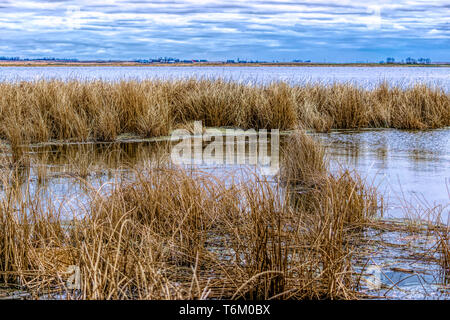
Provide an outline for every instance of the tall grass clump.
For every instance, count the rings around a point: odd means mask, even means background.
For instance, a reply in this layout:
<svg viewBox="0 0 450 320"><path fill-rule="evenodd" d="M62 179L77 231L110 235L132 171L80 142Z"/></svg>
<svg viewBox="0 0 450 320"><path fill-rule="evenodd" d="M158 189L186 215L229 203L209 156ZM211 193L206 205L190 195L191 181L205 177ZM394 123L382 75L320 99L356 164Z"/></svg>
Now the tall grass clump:
<svg viewBox="0 0 450 320"><path fill-rule="evenodd" d="M28 185L25 190L18 184L19 178L17 178L18 173L15 168L10 174L13 180L2 172L1 180L3 191L0 201L0 279L4 282L20 287L38 287L33 293L39 294L40 290L55 280L56 275L54 270L60 267L61 259L67 259L65 244L66 238L64 229L60 219L60 208L56 208L49 200L45 200L33 195ZM47 274L48 269L52 269L51 273Z"/></svg>
<svg viewBox="0 0 450 320"><path fill-rule="evenodd" d="M362 222L373 216L377 210L379 195L373 187L367 185L363 179L356 173L344 168L338 169L332 172L327 161L324 148L314 138L303 131L297 130L287 138L284 149L284 157L281 167L280 178L286 186L288 193L292 196L292 200L304 210L313 210L327 208L326 212L333 212L347 222ZM324 199L329 199L324 203Z"/></svg>
<svg viewBox="0 0 450 320"><path fill-rule="evenodd" d="M324 148L315 140L303 131L298 130L289 136L284 144L283 156L284 155L282 166L280 167L282 179L290 185L300 186L304 188L313 188L319 184L326 176L327 172L327 162Z"/></svg>

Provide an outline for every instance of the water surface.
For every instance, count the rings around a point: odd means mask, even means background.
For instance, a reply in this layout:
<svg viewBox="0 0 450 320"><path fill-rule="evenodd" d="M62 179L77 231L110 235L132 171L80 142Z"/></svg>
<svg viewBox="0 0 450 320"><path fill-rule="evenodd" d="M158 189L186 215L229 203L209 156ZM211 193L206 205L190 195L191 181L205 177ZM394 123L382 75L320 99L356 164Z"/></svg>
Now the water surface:
<svg viewBox="0 0 450 320"><path fill-rule="evenodd" d="M351 131L353 130L336 131L326 134L311 134L325 147L332 171L343 167L356 170L368 184L377 188L384 198L384 218L418 218L427 219L426 213L431 211L440 213L442 222L447 223L449 218L450 205L450 128L424 131L405 131L388 129ZM148 141L132 140L127 142L33 146L30 151L33 166L24 172L23 183L32 182L37 189L42 189L42 182L53 199L79 193L79 177L87 178L90 183L98 186L114 179L117 173L124 174L134 171L126 168L134 168L146 163L171 163L170 153L176 142L171 141ZM239 151L244 162L227 163L225 157L226 139L223 139L223 163L217 163L205 157L188 159L195 167L212 173L222 179L237 178L244 169L274 180L276 179L269 167L254 166L255 154L251 153L247 143L244 150ZM282 162L284 139L282 135L279 156ZM266 149L269 157L271 157L270 143ZM209 142L203 142L204 149ZM73 193L68 192L73 188ZM7 154L6 149L3 156Z"/></svg>
<svg viewBox="0 0 450 320"><path fill-rule="evenodd" d="M351 82L369 88L385 80L392 85L409 86L419 83L439 86L448 91L450 90L450 68L446 67L280 67L198 67L194 66L188 67L149 67L143 66L141 67L0 67L0 81L27 81L43 79L82 79L86 80L99 79L107 80L148 79L170 79L203 78L214 79L221 78L246 83L268 83L276 81L284 81L294 84L314 83Z"/></svg>
<svg viewBox="0 0 450 320"><path fill-rule="evenodd" d="M329 157L334 167L343 166L355 169L372 184L378 187L379 191L385 196L387 206L385 214L387 217L402 218L412 214L416 216L427 209L441 207L443 223L448 221L450 206L450 129L444 129L421 131L404 131L389 129L354 131L350 130L338 131L328 134L320 134L316 135L325 146Z"/></svg>

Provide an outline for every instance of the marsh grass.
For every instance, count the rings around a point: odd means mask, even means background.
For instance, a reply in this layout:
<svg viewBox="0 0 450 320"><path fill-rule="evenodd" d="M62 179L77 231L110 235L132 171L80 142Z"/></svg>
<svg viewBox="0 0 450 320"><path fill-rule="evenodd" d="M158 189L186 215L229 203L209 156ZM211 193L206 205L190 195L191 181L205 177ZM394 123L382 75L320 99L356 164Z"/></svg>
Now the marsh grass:
<svg viewBox="0 0 450 320"><path fill-rule="evenodd" d="M437 235L435 236L438 240L437 245L437 249L439 256L439 262L442 269L442 273L443 283L448 284L450 283L450 259L449 230L449 226L445 227L435 231Z"/></svg>
<svg viewBox="0 0 450 320"><path fill-rule="evenodd" d="M155 80L107 82L103 81L77 81L41 80L32 82L0 83L0 137L8 142L17 161L21 158L21 146L34 142L61 141L115 141L120 134L131 134L144 137L167 136L172 129L199 120L206 126L227 126L260 129L293 129L299 126L320 131L327 131L331 129L368 128L428 129L450 126L450 112L449 95L441 88L422 85L407 88L393 87L384 82L370 91L351 84L311 84L300 86L291 86L282 82L265 85L242 84L221 80L201 80L189 79L168 81Z"/></svg>
<svg viewBox="0 0 450 320"><path fill-rule="evenodd" d="M450 204L431 204L422 197L416 196L411 199L406 199L405 195L402 193L401 201L404 218L392 220L376 219L369 220L364 224L366 230L375 231L379 235L386 233L392 235L391 240L369 238L368 241L372 243L376 243L376 250L382 252L388 252L392 250L401 251L400 256L408 256L411 257L402 261L400 257L397 261L404 264L399 268L390 268L398 272L405 272L414 275L421 281L428 282L423 278L427 276L427 272L411 269L410 259L439 270L438 274L434 275L436 283L441 286L443 296L448 297L449 273L450 268L449 261L450 256L449 243L449 225L448 216ZM405 243L389 243L398 236L406 240ZM387 288L386 293L392 290L397 285L391 281L391 286Z"/></svg>
<svg viewBox="0 0 450 320"><path fill-rule="evenodd" d="M314 212L319 208L323 208L323 199L329 198L335 201L326 203L333 206L325 208L327 212L334 212L345 220L342 220L349 223L357 222L362 223L370 219L380 210L383 199L374 186L369 184L355 172L344 168L331 172L324 148L311 136L300 129L286 139L282 152L285 156L281 165L280 179L286 186L287 193L292 196L291 200L304 211L310 210Z"/></svg>
<svg viewBox="0 0 450 320"><path fill-rule="evenodd" d="M323 149L313 137L297 129L283 146L289 150L282 159L282 169L278 181L268 180L249 171L247 179L230 184L208 172L168 166L165 161L155 163L130 161L126 176L118 175L96 188L81 172L91 172L97 165L122 170L118 164L124 160L121 148L113 144L100 155L90 152L87 144L64 157L51 160L76 165L69 168L85 186L80 190L86 202L69 212L63 210L64 202L57 205L37 190L31 191L30 179L24 178L26 167L5 167L2 171L2 195L0 199L0 278L3 282L29 293L32 298L61 293L69 299L352 299L361 297L354 268L354 252L363 228L379 222L372 220L379 213L381 200L377 190L353 172L344 169L334 172L329 170ZM70 265L80 269L80 289L73 289L68 286ZM448 259L448 237L445 243L441 241L442 263ZM45 162L54 153L38 154L38 160Z"/></svg>
<svg viewBox="0 0 450 320"><path fill-rule="evenodd" d="M286 299L357 298L352 266L352 233L374 214L373 207L377 199L356 176L348 171L333 175L327 171L320 148L313 148L308 155L290 153L286 163L298 182L289 181L289 186L296 186L300 180L316 181L308 184L308 193L297 194L298 189L284 186L251 173L245 182L230 184L206 172L161 166L155 167L145 163L134 165L131 179L116 179L98 189L87 183L83 191L89 200L81 207L86 209L82 212L73 212L73 218L61 215L63 205L52 206L36 192L31 192L22 186L15 188L5 180L3 184L5 191L0 203L0 273L3 281L18 286L36 297L53 292L64 292L68 298L97 299L201 299L212 298L255 299ZM67 287L68 271L69 266L78 266L81 274L81 288L74 291ZM289 146L295 149L314 145L314 141L301 132L296 132ZM322 178L314 180L314 172Z"/></svg>
<svg viewBox="0 0 450 320"><path fill-rule="evenodd" d="M282 154L286 155L281 166L281 177L289 186L297 186L303 189L314 189L326 176L328 172L327 167L327 161L324 148L319 143L309 136L303 131L298 130L296 133L289 136L283 145L283 150Z"/></svg>
<svg viewBox="0 0 450 320"><path fill-rule="evenodd" d="M250 179L244 183L229 184L206 172L161 166L156 167L144 163L133 166L131 179L115 179L106 192L87 184L83 191L89 200L81 207L86 209L82 212L73 212L72 219L62 214L63 203L55 207L50 199L43 199L39 192L30 192L29 182L16 178L17 188L10 184L10 172L3 177L4 193L0 202L0 274L4 282L15 285L36 297L53 292L65 292L68 298L99 299L180 299L214 298L275 299L351 298L356 296L351 263L352 249L350 238L351 232L361 220L362 209L371 205L346 173L340 178L330 176L323 169L321 183L310 186L309 206L291 205L293 196L281 185L249 173ZM77 266L81 273L81 288L74 291L67 288L68 270L69 266ZM290 160L290 165L297 166L304 164ZM318 170L322 168L312 166L309 173ZM321 153L310 159L321 159ZM303 141L302 135L294 141Z"/></svg>

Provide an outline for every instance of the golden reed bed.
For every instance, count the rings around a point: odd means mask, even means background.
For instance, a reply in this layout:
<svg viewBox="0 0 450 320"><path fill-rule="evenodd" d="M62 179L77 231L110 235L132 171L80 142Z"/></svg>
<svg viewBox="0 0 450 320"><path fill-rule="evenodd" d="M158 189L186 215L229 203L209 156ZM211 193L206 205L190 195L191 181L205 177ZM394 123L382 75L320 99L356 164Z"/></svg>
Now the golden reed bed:
<svg viewBox="0 0 450 320"><path fill-rule="evenodd" d="M269 85L248 85L220 80L190 80L174 81L124 81L120 82L92 81L46 81L7 83L0 83L0 137L15 145L53 140L93 141L111 141L121 134L127 133L148 137L167 135L172 129L194 120L202 120L206 126L231 126L243 128L290 129L300 127L323 131L332 129L371 128L425 129L450 126L450 96L442 89L418 85L409 88L391 87L386 83L382 83L372 90L363 89L349 84L291 86L285 83L277 83Z"/></svg>
<svg viewBox="0 0 450 320"><path fill-rule="evenodd" d="M0 199L0 283L22 290L35 298L50 292L65 292L69 298L96 299L196 299L226 298L269 299L355 298L359 296L356 290L357 282L352 269L352 234L376 213L378 198L375 190L365 186L362 180L346 171L333 175L327 171L321 147L308 136L297 131L288 142L292 150L278 184L252 176L244 183L230 185L208 173L164 167L136 167L134 180L111 183L111 192L102 192L90 186L88 182L79 191L87 197L83 206L70 206L72 199L66 199L69 207L73 207L73 219L61 217L61 207L41 196L28 185L20 186L10 182L17 170L0 172L3 195ZM67 287L68 271L76 267L79 271L80 279L78 287Z"/></svg>
<svg viewBox="0 0 450 320"><path fill-rule="evenodd" d="M382 196L356 173L345 170L331 173L322 145L298 129L287 138L279 180L266 180L249 171L249 179L231 184L211 173L174 168L166 165L136 164L126 169L134 174L128 179L121 178L120 173L107 184L86 179L83 170L77 175L80 185L76 198L54 199L45 190L45 183L36 187L31 179L20 179L22 166L4 166L0 171L0 297L4 288L17 290L29 298L37 298L50 293L62 293L70 299L351 299L367 297L359 288L362 276L355 268L355 257L367 227L390 230L391 224L375 219L383 206ZM429 253L431 258L437 249L443 271L448 276L448 229L434 226L425 231L436 236L440 244ZM68 159L71 165L83 167L82 155L92 158L88 153L81 152L79 157ZM78 270L79 281L70 280L74 270ZM48 172L43 170L40 174L44 181ZM105 159L105 170L109 167Z"/></svg>

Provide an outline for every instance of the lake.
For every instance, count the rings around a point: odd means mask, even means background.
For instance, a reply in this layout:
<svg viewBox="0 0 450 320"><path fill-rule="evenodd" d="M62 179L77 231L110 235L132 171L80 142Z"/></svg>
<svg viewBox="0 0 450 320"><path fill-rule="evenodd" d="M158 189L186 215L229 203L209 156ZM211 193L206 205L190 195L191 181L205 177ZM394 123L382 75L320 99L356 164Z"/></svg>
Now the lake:
<svg viewBox="0 0 450 320"><path fill-rule="evenodd" d="M450 68L446 67L205 67L148 67L141 67L0 67L0 81L28 81L42 79L82 79L89 80L96 79L111 80L134 79L183 79L192 77L214 79L220 78L247 83L269 83L275 81L283 81L293 84L315 83L350 82L366 87L371 87L385 80L393 85L408 86L418 83L424 83L430 85L437 85L448 91L450 90Z"/></svg>

